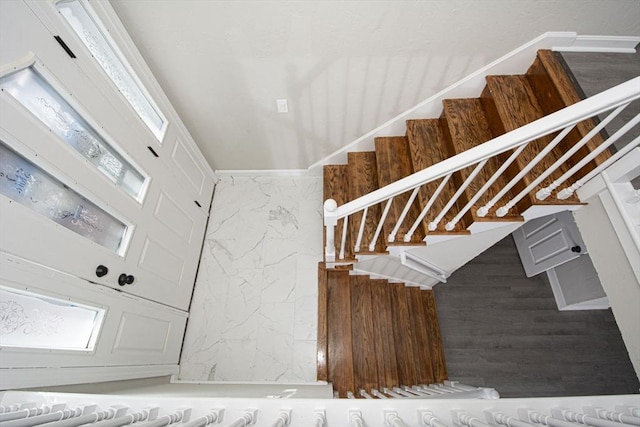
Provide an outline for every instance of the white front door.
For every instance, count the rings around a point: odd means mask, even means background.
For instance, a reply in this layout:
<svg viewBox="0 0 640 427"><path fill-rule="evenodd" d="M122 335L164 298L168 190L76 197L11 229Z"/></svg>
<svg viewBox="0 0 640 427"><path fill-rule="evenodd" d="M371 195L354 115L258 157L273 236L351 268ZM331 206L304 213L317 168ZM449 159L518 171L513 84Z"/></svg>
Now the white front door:
<svg viewBox="0 0 640 427"><path fill-rule="evenodd" d="M527 277L531 277L578 257L586 252L586 248L570 210L530 220L517 230L512 233Z"/></svg>
<svg viewBox="0 0 640 427"><path fill-rule="evenodd" d="M21 193L21 186L10 186L20 166L5 164L6 191L0 195L0 250L43 264L87 280L184 310L188 309L208 214L208 204L203 206L198 200L209 201L211 196L201 197L194 188L206 192L212 189L212 179L202 180L202 170L188 168L194 159L182 143L176 139L172 159L157 159L148 148L153 138L134 120L124 120L119 93L107 94L104 81L96 83L98 73L90 77L60 47L50 32L24 2L2 3L0 49L0 77L14 75L25 70L33 70L48 87L32 96L28 93L21 99L10 86L17 83L4 81L0 95L0 138L11 154L0 160L13 156L43 175L49 175L62 186L86 200L51 214L52 209L34 209L35 202ZM84 124L113 148L116 157L128 164L133 172L129 175L143 179L139 186L129 177L115 179L105 174L103 161L94 160L87 150L96 151L94 147L81 147L77 137L67 137L70 132L82 133L79 122ZM97 235L97 230L106 230L112 241L121 239L121 244L106 245L88 237ZM193 173L182 181L167 166L170 161ZM54 221L57 214L75 222L79 232ZM73 109L80 119L75 120L55 100L56 95ZM28 170L20 181L37 179ZM141 188L137 195L126 191L127 187ZM20 74L18 86L27 78ZM76 53L85 53L76 46Z"/></svg>
<svg viewBox="0 0 640 427"><path fill-rule="evenodd" d="M82 378L72 377L79 367L86 376L86 368L91 367L103 376L102 380L117 379L118 371L124 369L130 377L152 376L146 373L150 371L156 375L169 374L175 371L178 363L187 316L185 312L94 284L8 254L0 252L0 377L3 389L10 388L84 382ZM51 282L57 285L52 290Z"/></svg>

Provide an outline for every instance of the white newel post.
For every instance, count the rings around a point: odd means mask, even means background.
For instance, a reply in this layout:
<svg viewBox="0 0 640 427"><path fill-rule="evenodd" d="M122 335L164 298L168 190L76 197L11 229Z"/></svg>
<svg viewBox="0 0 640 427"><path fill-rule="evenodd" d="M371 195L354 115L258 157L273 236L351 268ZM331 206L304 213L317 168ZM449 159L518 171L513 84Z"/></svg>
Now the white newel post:
<svg viewBox="0 0 640 427"><path fill-rule="evenodd" d="M395 427L407 427L403 420L399 417L397 412L396 411L388 410L384 410L383 413L385 424L386 426Z"/></svg>
<svg viewBox="0 0 640 427"><path fill-rule="evenodd" d="M324 223L326 230L325 262L335 262L335 230L337 223L337 203L334 199L329 199L324 202Z"/></svg>

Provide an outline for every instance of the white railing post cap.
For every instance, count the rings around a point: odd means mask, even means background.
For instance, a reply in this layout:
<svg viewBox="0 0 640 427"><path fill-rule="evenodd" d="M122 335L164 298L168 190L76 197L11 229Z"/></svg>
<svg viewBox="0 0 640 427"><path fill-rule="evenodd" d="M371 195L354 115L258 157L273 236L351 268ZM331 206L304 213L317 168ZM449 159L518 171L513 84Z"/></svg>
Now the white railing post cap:
<svg viewBox="0 0 640 427"><path fill-rule="evenodd" d="M327 212L334 212L336 211L338 206L336 201L333 199L327 199L324 203L324 210Z"/></svg>

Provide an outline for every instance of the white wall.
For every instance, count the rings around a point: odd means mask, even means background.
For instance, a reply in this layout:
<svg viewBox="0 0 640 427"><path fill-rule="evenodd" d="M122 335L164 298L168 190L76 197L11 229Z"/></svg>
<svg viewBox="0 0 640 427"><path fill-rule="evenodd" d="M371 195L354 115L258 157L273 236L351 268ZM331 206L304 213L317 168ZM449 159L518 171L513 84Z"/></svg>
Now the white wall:
<svg viewBox="0 0 640 427"><path fill-rule="evenodd" d="M113 0L112 4L140 51L214 169L294 169L305 168L446 87L519 46L549 31L574 31L579 34L640 35L639 4L634 0L603 1L597 0L544 0L346 1L246 1L240 2L218 1L194 2L142 0ZM275 99L288 98L290 113L277 114Z"/></svg>
<svg viewBox="0 0 640 427"><path fill-rule="evenodd" d="M588 204L575 212L575 218L601 282L609 300L611 307L634 368L640 379L640 284L633 271L630 263L617 237L609 216L598 196L594 196L587 200ZM640 261L640 252L635 259Z"/></svg>

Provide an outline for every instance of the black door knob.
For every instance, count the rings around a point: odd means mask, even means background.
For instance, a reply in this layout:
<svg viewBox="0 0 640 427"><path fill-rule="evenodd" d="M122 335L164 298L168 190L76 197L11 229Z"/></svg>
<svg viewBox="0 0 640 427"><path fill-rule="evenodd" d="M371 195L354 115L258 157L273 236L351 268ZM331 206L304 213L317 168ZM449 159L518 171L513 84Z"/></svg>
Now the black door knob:
<svg viewBox="0 0 640 427"><path fill-rule="evenodd" d="M103 265L99 265L96 269L95 273L97 277L101 277L105 276L108 272L108 268L107 267Z"/></svg>
<svg viewBox="0 0 640 427"><path fill-rule="evenodd" d="M120 286L124 286L128 284L132 284L134 282L135 278L133 275L128 275L124 273L118 277L118 283Z"/></svg>
<svg viewBox="0 0 640 427"><path fill-rule="evenodd" d="M580 253L581 251L581 247L578 245L571 247L571 251L575 253Z"/></svg>

